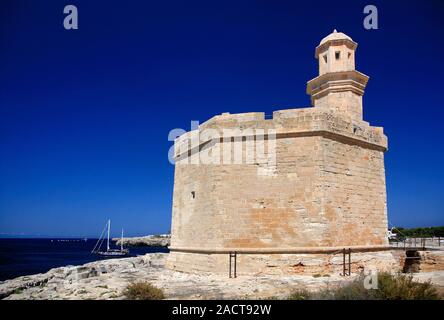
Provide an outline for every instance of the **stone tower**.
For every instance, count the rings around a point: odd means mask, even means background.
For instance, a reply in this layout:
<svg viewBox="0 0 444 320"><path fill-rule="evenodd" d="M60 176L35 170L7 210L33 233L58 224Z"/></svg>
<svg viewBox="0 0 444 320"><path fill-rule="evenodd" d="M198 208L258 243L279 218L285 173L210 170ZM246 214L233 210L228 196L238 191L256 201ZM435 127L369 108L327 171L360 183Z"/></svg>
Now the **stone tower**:
<svg viewBox="0 0 444 320"><path fill-rule="evenodd" d="M381 127L374 127L362 119L362 98L368 77L355 70L355 52L357 44L345 34L335 31L320 42L315 55L319 62L319 76L307 83L307 92L311 97L312 107L274 111L272 119L266 119L263 112L217 115L175 141L175 170L170 254L167 263L168 268L189 272L204 271L228 274L230 253L236 252L237 272L246 274L267 273L303 273L340 272L342 259L338 254L344 247L353 249L353 269L366 267L370 261L384 260L389 268L395 262L388 252L387 223L384 153L387 149L387 139ZM249 161L251 155L259 150L268 152ZM240 161L226 161L226 155L233 159L240 153Z"/></svg>

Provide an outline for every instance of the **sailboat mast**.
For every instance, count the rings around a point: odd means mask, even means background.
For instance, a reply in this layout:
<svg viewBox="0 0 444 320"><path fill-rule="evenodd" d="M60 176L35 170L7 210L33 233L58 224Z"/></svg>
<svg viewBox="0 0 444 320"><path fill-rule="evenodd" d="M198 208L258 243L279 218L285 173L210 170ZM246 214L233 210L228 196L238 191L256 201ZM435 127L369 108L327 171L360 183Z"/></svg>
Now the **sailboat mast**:
<svg viewBox="0 0 444 320"><path fill-rule="evenodd" d="M111 250L110 249L109 241L110 237L110 220L108 220L108 231L107 246L107 251Z"/></svg>
<svg viewBox="0 0 444 320"><path fill-rule="evenodd" d="M123 229L122 227L121 240L121 249L123 252Z"/></svg>

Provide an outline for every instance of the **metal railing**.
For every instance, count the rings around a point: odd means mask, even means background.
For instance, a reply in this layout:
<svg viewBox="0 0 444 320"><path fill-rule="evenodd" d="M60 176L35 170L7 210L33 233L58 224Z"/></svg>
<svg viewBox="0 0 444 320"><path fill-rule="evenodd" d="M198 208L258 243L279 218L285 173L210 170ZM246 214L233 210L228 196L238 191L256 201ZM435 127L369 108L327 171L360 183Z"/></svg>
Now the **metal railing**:
<svg viewBox="0 0 444 320"><path fill-rule="evenodd" d="M236 278L237 276L237 252L230 252L229 255L229 278Z"/></svg>
<svg viewBox="0 0 444 320"><path fill-rule="evenodd" d="M352 250L349 248L350 249L346 249L344 248L342 252L343 256L343 274L342 272L341 276L350 276L351 274L351 254ZM348 255L348 262L346 262L346 258Z"/></svg>
<svg viewBox="0 0 444 320"><path fill-rule="evenodd" d="M394 240L390 241L390 245L394 247L405 248L424 248L429 247L427 248L439 247L444 246L444 238L442 237L408 237L401 240Z"/></svg>

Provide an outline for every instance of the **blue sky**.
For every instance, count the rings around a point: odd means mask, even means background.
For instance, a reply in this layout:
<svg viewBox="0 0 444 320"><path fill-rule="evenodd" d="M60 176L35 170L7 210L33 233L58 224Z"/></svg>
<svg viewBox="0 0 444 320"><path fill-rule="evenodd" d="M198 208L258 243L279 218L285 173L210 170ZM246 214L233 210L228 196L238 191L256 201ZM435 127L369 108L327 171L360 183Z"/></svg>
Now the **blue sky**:
<svg viewBox="0 0 444 320"><path fill-rule="evenodd" d="M356 57L358 70L370 76L364 99L364 118L372 124L384 127L389 139L389 150L386 154L386 167L389 220L391 224L410 227L417 226L444 225L443 123L444 23L441 17L444 7L442 1L371 1L379 10L379 29L370 31L362 28L364 1L211 1L48 1L2 0L0 6L0 234L12 234L62 236L97 236L108 218L112 218L115 234L122 226L130 236L166 232L170 227L174 167L168 162L168 132L174 128L189 129L191 119L202 121L222 112L271 111L309 105L309 98L305 93L306 82L317 75L317 62L314 57L314 50L320 40L335 28L346 33L359 43ZM66 4L75 4L79 11L79 30L68 31L63 28L63 9Z"/></svg>

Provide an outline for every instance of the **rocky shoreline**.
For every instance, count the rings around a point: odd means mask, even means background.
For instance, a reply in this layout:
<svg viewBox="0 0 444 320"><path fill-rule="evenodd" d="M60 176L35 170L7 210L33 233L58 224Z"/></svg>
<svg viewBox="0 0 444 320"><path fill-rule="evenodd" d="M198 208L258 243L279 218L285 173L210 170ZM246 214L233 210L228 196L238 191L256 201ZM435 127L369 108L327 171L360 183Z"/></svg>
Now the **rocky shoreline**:
<svg viewBox="0 0 444 320"><path fill-rule="evenodd" d="M113 238L112 240L116 242L117 245L121 245L122 241L124 246L138 246L161 247L168 247L170 244L171 235L169 234L162 234L160 235L151 235L140 237L131 237L120 239L122 238Z"/></svg>
<svg viewBox="0 0 444 320"><path fill-rule="evenodd" d="M339 285L352 279L338 276L333 276L316 278L311 276L296 275L292 276L269 276L265 275L251 276L243 276L233 279L224 276L206 273L190 274L170 270L164 267L167 253L153 253L137 257L96 261L80 266L70 266L51 269L46 273L20 277L0 282L0 298L8 300L85 300L89 299L98 300L118 300L125 299L123 292L129 283L141 281L146 281L163 290L167 299L250 299L283 298L289 295L292 290L302 287L314 289L318 289L326 286Z"/></svg>
<svg viewBox="0 0 444 320"><path fill-rule="evenodd" d="M52 269L45 273L26 276L0 282L0 299L13 300L118 300L126 299L123 293L129 284L136 282L147 282L163 290L167 299L285 299L294 290L303 288L311 291L315 291L328 287L340 286L355 279L357 274L347 277L343 277L338 274L324 274L316 276L308 275L268 275L260 274L230 278L226 275L220 275L202 272L198 273L186 273L167 269L164 264L169 253L152 253L141 256L127 258L102 260L89 263L79 266L69 266ZM439 267L436 271L414 273L414 278L419 281L426 281L430 280L444 293L444 272Z"/></svg>

